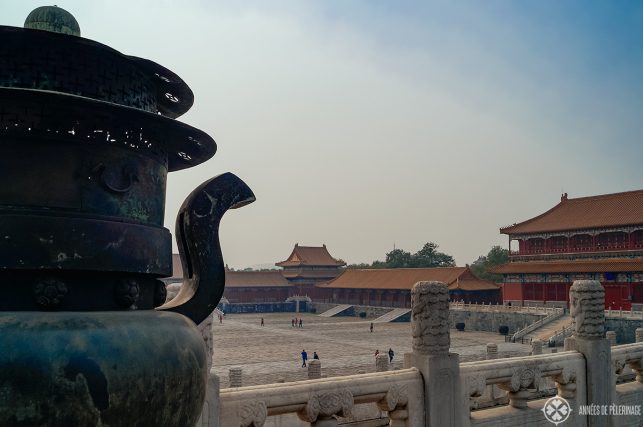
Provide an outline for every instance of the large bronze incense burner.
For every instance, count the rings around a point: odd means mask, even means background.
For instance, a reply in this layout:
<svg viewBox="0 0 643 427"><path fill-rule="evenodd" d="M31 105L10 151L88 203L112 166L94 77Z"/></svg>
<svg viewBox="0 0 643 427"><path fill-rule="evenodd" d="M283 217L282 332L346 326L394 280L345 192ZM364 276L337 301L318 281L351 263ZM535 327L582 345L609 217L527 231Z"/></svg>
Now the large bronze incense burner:
<svg viewBox="0 0 643 427"><path fill-rule="evenodd" d="M125 55L95 41L81 38L79 26L71 15L58 7L43 7L32 11L23 28L0 26L0 292L0 426L194 426L205 395L206 356L202 338L194 326L212 313L223 293L225 273L218 237L219 222L225 211L254 201L253 192L237 177L228 173L211 179L192 192L181 207L175 228L185 276L181 292L171 303L165 304L165 285L158 279L171 275L171 234L163 225L167 173L200 164L215 155L216 143L205 133L174 119L192 107L193 93L177 75L152 61Z"/></svg>

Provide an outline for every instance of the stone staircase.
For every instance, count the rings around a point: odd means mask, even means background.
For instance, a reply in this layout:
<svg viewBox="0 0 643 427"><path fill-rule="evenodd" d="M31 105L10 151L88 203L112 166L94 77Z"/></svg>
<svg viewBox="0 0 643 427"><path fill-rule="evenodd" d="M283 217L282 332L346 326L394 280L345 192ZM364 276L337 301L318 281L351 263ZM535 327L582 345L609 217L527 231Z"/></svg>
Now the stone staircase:
<svg viewBox="0 0 643 427"><path fill-rule="evenodd" d="M385 314L373 320L374 323L389 322L395 321L397 319L409 313L410 313L411 309L407 308L398 308L392 310Z"/></svg>
<svg viewBox="0 0 643 427"><path fill-rule="evenodd" d="M571 316L566 314L559 318L542 326L542 327L535 330L525 335L524 339L535 339L540 340L544 342L548 342L551 337L557 332L570 325L572 321Z"/></svg>
<svg viewBox="0 0 643 427"><path fill-rule="evenodd" d="M324 317L331 317L336 315L352 307L352 305L342 304L343 305L338 305L320 314L319 315L319 316Z"/></svg>

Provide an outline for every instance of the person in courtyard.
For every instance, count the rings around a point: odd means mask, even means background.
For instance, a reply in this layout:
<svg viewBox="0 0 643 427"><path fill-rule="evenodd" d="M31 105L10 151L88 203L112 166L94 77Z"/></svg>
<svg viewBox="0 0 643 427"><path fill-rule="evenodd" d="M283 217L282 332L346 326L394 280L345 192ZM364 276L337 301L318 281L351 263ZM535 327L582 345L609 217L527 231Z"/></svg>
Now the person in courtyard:
<svg viewBox="0 0 643 427"><path fill-rule="evenodd" d="M389 356L389 363L391 363L394 357L394 350L393 352L392 348L389 348L388 354Z"/></svg>
<svg viewBox="0 0 643 427"><path fill-rule="evenodd" d="M307 367L306 363L307 361L308 355L304 348L301 353L302 363L302 367Z"/></svg>
<svg viewBox="0 0 643 427"><path fill-rule="evenodd" d="M315 360L319 360L319 357L317 353L315 352L317 351L314 351L313 358Z"/></svg>
<svg viewBox="0 0 643 427"><path fill-rule="evenodd" d="M264 319L262 316L261 321L261 326L264 326Z"/></svg>
<svg viewBox="0 0 643 427"><path fill-rule="evenodd" d="M374 325L372 321L370 324L370 333L373 333Z"/></svg>
<svg viewBox="0 0 643 427"><path fill-rule="evenodd" d="M299 328L303 328L303 321L300 317L299 322Z"/></svg>
<svg viewBox="0 0 643 427"><path fill-rule="evenodd" d="M293 317L291 320L291 327L294 327L295 325L295 320Z"/></svg>
<svg viewBox="0 0 643 427"><path fill-rule="evenodd" d="M376 349L374 356L376 360L377 358L377 357L379 354L379 349Z"/></svg>

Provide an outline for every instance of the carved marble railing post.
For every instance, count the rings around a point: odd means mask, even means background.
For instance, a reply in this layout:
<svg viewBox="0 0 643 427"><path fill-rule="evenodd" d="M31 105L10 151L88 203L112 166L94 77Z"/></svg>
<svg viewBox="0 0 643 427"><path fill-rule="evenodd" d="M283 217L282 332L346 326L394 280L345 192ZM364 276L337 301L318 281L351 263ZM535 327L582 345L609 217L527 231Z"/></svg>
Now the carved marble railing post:
<svg viewBox="0 0 643 427"><path fill-rule="evenodd" d="M616 345L616 332L612 331L607 331L605 334L607 340L609 341L611 347Z"/></svg>
<svg viewBox="0 0 643 427"><path fill-rule="evenodd" d="M577 372L571 369L564 368L561 374L558 375L553 378L558 392L557 395L567 400L572 408L579 408L579 400L577 397Z"/></svg>
<svg viewBox="0 0 643 427"><path fill-rule="evenodd" d="M335 415L343 417L349 416L354 405L354 401L352 393L346 389L333 392L319 393L311 395L305 408L297 413L298 417L302 420L311 423L311 427L337 427L338 423Z"/></svg>
<svg viewBox="0 0 643 427"><path fill-rule="evenodd" d="M538 340L532 340L531 345L532 343L532 355L537 355L542 354L542 348L543 344L542 341Z"/></svg>
<svg viewBox="0 0 643 427"><path fill-rule="evenodd" d="M635 342L643 342L643 328L636 328L635 333Z"/></svg>
<svg viewBox="0 0 643 427"><path fill-rule="evenodd" d="M573 336L565 340L565 349L573 349L584 355L586 362L586 377L587 403L599 405L609 405L615 401L614 370L612 365L610 343L604 336L605 332L604 291L603 287L599 281L591 280L580 280L574 282L570 290L570 311L574 331ZM598 416L588 418L588 427L608 426L610 417Z"/></svg>
<svg viewBox="0 0 643 427"><path fill-rule="evenodd" d="M406 427L406 421L409 416L407 405L408 401L408 395L406 387L401 387L395 384L394 383L387 393L384 399L383 399L376 403L379 409L388 412L389 422L389 427Z"/></svg>
<svg viewBox="0 0 643 427"><path fill-rule="evenodd" d="M196 425L198 427L219 427L220 423L219 417L220 411L220 382L218 376L212 372L208 372L208 379L206 385L206 395L201 415L199 420Z"/></svg>
<svg viewBox="0 0 643 427"><path fill-rule="evenodd" d="M317 379L321 378L321 364L320 360L315 359L311 361L310 361L308 365L308 379Z"/></svg>
<svg viewBox="0 0 643 427"><path fill-rule="evenodd" d="M487 399L497 404L507 404L507 393L502 390L500 390L496 384L492 384L484 387L484 391L480 394L483 400ZM486 346L486 360L493 360L498 359L498 345L495 343L488 343Z"/></svg>
<svg viewBox="0 0 643 427"><path fill-rule="evenodd" d="M388 371L389 369L389 358L388 354L379 354L376 358L376 370L377 372L381 372Z"/></svg>
<svg viewBox="0 0 643 427"><path fill-rule="evenodd" d="M236 368L230 368L229 371L229 386L232 387L242 387L242 368L238 367L234 367Z"/></svg>
<svg viewBox="0 0 643 427"><path fill-rule="evenodd" d="M411 299L412 311L411 326L413 341L413 352L405 355L405 367L414 367L419 370L424 378L425 425L432 427L452 427L464 425L460 388L459 359L458 354L449 353L450 340L449 331L449 297L447 285L441 282L417 282L411 290Z"/></svg>
<svg viewBox="0 0 643 427"><path fill-rule="evenodd" d="M497 344L493 343L488 343L486 346L486 350L487 354L486 355L486 359L490 360L493 359L497 359L498 357L498 348Z"/></svg>

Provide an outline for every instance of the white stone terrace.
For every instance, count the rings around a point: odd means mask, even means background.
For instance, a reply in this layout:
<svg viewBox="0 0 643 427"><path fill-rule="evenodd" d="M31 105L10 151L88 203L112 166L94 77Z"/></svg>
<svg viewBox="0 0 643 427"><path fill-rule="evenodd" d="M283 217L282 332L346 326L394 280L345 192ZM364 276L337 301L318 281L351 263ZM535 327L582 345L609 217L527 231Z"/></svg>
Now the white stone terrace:
<svg viewBox="0 0 643 427"><path fill-rule="evenodd" d="M332 378L319 378L319 365L309 370L310 380L224 389L220 391L216 375L211 374L204 412L201 422L203 426L335 426L348 423L352 426L373 426L378 425L447 427L454 426L551 426L567 417L563 426L640 426L643 397L643 330L637 330L635 344L613 346L613 333L607 340L604 330L603 289L598 281L577 281L572 287L571 294L574 335L566 339L564 352L538 355L540 348L535 347L531 356L496 359L494 345L489 346L488 360L460 363L458 354L450 353L450 338L448 326L448 293L446 285L434 282L422 282L414 287L412 294L412 351L404 355L404 369L391 371L378 359L377 367L381 372ZM372 417L373 411L363 409L369 407L380 413L376 419ZM585 410L599 415L585 415L582 405L590 405ZM631 415L612 415L612 411L629 412ZM485 397L487 405L479 405Z"/></svg>

